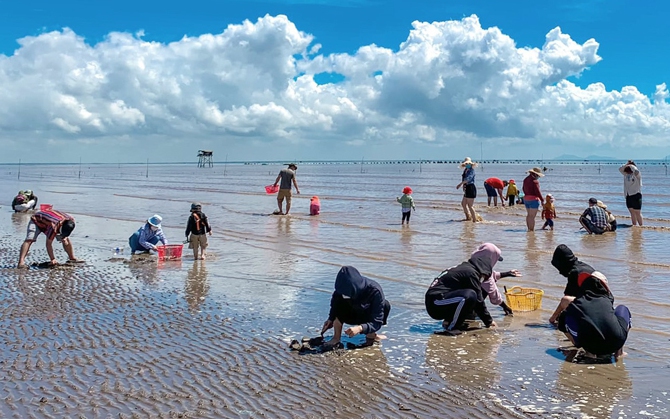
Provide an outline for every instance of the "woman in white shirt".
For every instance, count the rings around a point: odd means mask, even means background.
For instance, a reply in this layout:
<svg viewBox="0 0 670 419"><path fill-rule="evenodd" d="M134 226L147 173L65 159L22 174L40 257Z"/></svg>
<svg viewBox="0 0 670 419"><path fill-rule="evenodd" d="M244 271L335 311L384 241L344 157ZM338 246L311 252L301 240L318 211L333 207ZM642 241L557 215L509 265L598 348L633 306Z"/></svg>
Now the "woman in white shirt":
<svg viewBox="0 0 670 419"><path fill-rule="evenodd" d="M641 175L639 170L633 161L629 160L626 164L622 165L619 170L624 177L624 192L626 199L626 205L631 215L632 225L636 225L643 226L643 221L641 213L642 201L641 186Z"/></svg>

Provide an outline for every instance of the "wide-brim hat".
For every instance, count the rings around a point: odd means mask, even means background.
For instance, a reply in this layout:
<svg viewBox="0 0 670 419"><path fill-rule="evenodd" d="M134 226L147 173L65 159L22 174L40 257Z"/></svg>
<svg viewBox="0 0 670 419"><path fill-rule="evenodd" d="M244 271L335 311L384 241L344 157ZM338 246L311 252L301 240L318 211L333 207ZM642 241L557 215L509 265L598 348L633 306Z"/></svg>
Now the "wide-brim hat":
<svg viewBox="0 0 670 419"><path fill-rule="evenodd" d="M202 207L202 205L201 204L196 202L191 204L191 211L197 211L201 209Z"/></svg>
<svg viewBox="0 0 670 419"><path fill-rule="evenodd" d="M297 164L293 163L289 163L286 165L290 168L292 167L296 169L297 169Z"/></svg>
<svg viewBox="0 0 670 419"><path fill-rule="evenodd" d="M147 221L149 224L155 227L161 228L162 217L159 215L156 214L147 220Z"/></svg>
<svg viewBox="0 0 670 419"><path fill-rule="evenodd" d="M540 168L536 167L527 171L526 173L532 173L538 175L539 177L543 177L544 175L544 174Z"/></svg>
<svg viewBox="0 0 670 419"><path fill-rule="evenodd" d="M601 208L603 209L607 209L607 205L604 204L601 200L597 200L596 205Z"/></svg>
<svg viewBox="0 0 670 419"><path fill-rule="evenodd" d="M473 167L477 165L477 163L473 162L471 158L470 157L466 157L463 161L464 162L461 162L459 166L462 168L463 167L467 164L471 164Z"/></svg>

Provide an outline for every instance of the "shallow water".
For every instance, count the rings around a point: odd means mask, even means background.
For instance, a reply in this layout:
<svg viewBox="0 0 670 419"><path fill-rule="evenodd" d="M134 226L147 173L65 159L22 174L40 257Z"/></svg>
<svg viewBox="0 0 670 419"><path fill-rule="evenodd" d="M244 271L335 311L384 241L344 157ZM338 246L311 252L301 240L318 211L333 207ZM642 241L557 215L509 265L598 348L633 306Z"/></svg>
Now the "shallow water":
<svg viewBox="0 0 670 419"><path fill-rule="evenodd" d="M337 413L364 417L433 416L440 414L481 417L502 416L613 417L667 417L670 322L670 291L664 286L670 264L665 256L670 232L670 191L664 167L642 164L645 228L626 228L604 236L589 236L581 232L576 219L592 195L608 204L621 223L630 224L622 195L622 179L615 165L553 165L541 182L542 192L554 194L558 216L554 231L525 232L524 208L486 208L483 181L486 177L514 178L520 185L528 166L488 164L477 172L479 195L476 204L486 222L475 225L461 220L458 168L444 165L363 165L334 165L301 165L297 176L302 195L294 197L291 217L270 216L276 201L262 187L272 183L280 166L232 165L210 169L179 165L146 167L138 165L84 167L79 179L77 166L23 166L19 182L15 166L0 166L0 193L9 202L18 189L32 188L41 200L76 216L78 223L72 237L76 251L90 262L87 266L71 270L17 272L12 269L28 218L2 206L2 222L3 321L9 337L2 346L7 360L1 367L4 378L35 380L25 369L26 359L48 359L37 347L51 348L50 332L72 337L66 360L90 359L91 369L84 373L55 364L37 370L42 388L59 386L52 373L78 382L73 411L93 409L83 387L100 386L107 370L115 370L106 408L91 411L99 416L131 414L133 404L166 416L172 411L200 412L200 416L234 415L283 417L297 407L307 416ZM607 275L617 302L630 306L634 324L627 346L628 358L615 365L581 365L568 363L554 349L567 343L555 329L533 326L545 323L561 296L565 281L549 263L554 248L565 242L584 260ZM463 261L478 243L492 241L502 249L505 260L496 267L500 270L519 269L525 276L501 280L500 286L532 286L544 289L543 310L504 318L500 309L490 308L501 330L477 332L455 338L431 334L440 325L425 314L422 297L431 279L443 269ZM380 283L393 306L382 346L338 355L300 356L286 352L285 344L292 338L317 334L326 314L336 272L343 264L352 265ZM112 259L112 249L127 244L127 237L154 213L162 214L168 240L181 242L191 201L200 201L214 228L208 261L194 262L186 249L182 262L130 264ZM117 371L114 363L141 363L151 359L160 374L170 376L173 364L183 365L181 376L153 381L124 368ZM400 227L400 206L394 200L406 184L413 188L417 207L410 227ZM90 334L121 338L118 359L107 360L92 348ZM230 364L215 368L224 384L206 381L203 363L219 357ZM320 196L323 213L317 217L306 216L311 195ZM44 261L43 238L32 249L30 261ZM128 342L148 338L151 343L139 354ZM174 401L152 396L152 391L178 393ZM23 413L36 414L43 405L38 397ZM122 394L129 388L136 399L130 406ZM180 332L172 334L162 322L178 324ZM209 388L218 395L201 407ZM23 332L25 320L35 321L30 333ZM214 332L225 335L221 342L212 343ZM115 318L125 318L125 323L100 324ZM17 344L35 348L17 352ZM183 383L204 380L191 388ZM16 396L1 409L17 403ZM172 346L175 359L166 359Z"/></svg>

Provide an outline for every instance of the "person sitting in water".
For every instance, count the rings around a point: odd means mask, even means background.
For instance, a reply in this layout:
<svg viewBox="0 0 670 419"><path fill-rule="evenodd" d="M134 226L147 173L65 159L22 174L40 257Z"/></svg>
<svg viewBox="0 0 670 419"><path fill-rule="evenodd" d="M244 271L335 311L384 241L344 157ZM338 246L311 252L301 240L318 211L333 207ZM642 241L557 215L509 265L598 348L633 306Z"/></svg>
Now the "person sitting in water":
<svg viewBox="0 0 670 419"><path fill-rule="evenodd" d="M149 253L151 249L155 251L157 250L156 246L159 241L164 245L168 244L161 227L162 217L156 214L149 218L144 225L129 238L129 245L131 250L131 254L138 252Z"/></svg>
<svg viewBox="0 0 670 419"><path fill-rule="evenodd" d="M613 214L613 213L608 210L607 211L607 207L602 201L598 200L597 202L597 206L601 208L605 211L607 217L607 221L609 225L610 226L609 231L616 231L617 227L617 223L616 218Z"/></svg>
<svg viewBox="0 0 670 419"><path fill-rule="evenodd" d="M598 200L593 197L589 199L589 206L580 217L579 222L589 234L603 234L604 232L611 231L611 227L608 221L607 212L597 205Z"/></svg>
<svg viewBox="0 0 670 419"><path fill-rule="evenodd" d="M568 246L561 244L555 250L552 257L551 263L559 272L563 276L567 278L567 283L563 293L566 296L576 297L580 295L580 288L579 284L582 282L596 270L593 267L579 260ZM560 314L564 309L560 303L548 321L555 325Z"/></svg>
<svg viewBox="0 0 670 419"><path fill-rule="evenodd" d="M34 194L32 190L26 190L24 191L20 191L14 198L12 202L12 207L15 212L26 212L33 209L36 209L38 201L38 198Z"/></svg>
<svg viewBox="0 0 670 419"><path fill-rule="evenodd" d="M559 330L563 332L575 347L582 348L586 351L587 355L593 357L613 356L617 359L625 355L623 348L632 325L630 311L626 306L620 305L614 308L614 298L609 288L606 277L602 273L595 271L578 283L580 291L578 297L570 296L564 296L559 305L561 310L557 321Z"/></svg>
<svg viewBox="0 0 670 419"><path fill-rule="evenodd" d="M329 328L334 328L334 335L329 341L325 342L325 346L334 346L340 343L341 334L344 324L354 325L344 331L349 338L361 334L366 334L366 345L371 345L380 338L376 335L382 326L386 324L391 307L390 303L385 298L381 286L375 281L361 275L357 269L351 266L343 266L338 273L335 282L335 290L332 294L328 319L324 322L321 332L322 337Z"/></svg>
<svg viewBox="0 0 670 419"><path fill-rule="evenodd" d="M522 275L520 271L514 269L509 271L503 272L492 271L492 275L481 283L484 299L489 298L491 304L496 305L501 307L506 315L512 315L513 313L512 309L504 302L503 297L498 288L497 281L502 278L509 277L521 277ZM483 243L471 254L471 258L474 257L482 256L490 258L493 268L498 261L502 261L501 250L495 245L491 243Z"/></svg>
<svg viewBox="0 0 670 419"><path fill-rule="evenodd" d="M73 217L66 213L52 210L47 211L37 211L31 218L27 228L27 234L24 242L21 247L17 268L26 268L25 259L31 246L37 239L40 234L44 233L46 237L46 248L50 261L50 265L57 265L58 261L55 257L53 249L53 240L55 239L62 243L63 248L69 257L68 262L80 262L75 258L72 244L69 238L75 227L75 221Z"/></svg>
<svg viewBox="0 0 670 419"><path fill-rule="evenodd" d="M493 273L493 265L490 255L484 254L477 254L459 265L443 271L431 284L425 295L425 306L430 317L436 320L443 320L442 326L448 331L463 328L466 320L472 311L481 319L486 327L495 327L496 325L486 306L482 289L481 282L490 278Z"/></svg>

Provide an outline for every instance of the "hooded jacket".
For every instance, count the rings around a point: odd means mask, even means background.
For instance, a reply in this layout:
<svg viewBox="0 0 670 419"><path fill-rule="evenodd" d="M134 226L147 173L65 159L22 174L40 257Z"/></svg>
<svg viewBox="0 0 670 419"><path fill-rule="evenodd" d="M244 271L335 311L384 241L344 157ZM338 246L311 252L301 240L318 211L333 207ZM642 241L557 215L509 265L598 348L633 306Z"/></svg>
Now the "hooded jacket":
<svg viewBox="0 0 670 419"><path fill-rule="evenodd" d="M490 255L480 255L472 256L469 260L462 263L441 273L432 283L425 295L426 305L428 307L436 300L442 299L443 294L453 290L470 289L474 290L477 296L477 301L474 308L475 312L488 328L494 321L488 311L485 303L481 285L482 278L490 278L492 275L492 263Z"/></svg>
<svg viewBox="0 0 670 419"><path fill-rule="evenodd" d="M614 299L608 288L596 277L590 275L580 283L581 296L577 297L566 309L565 314L577 320L579 335L579 344L586 350L596 355L606 355L614 353L624 345L628 334L628 325L626 320L615 315L613 305Z"/></svg>
<svg viewBox="0 0 670 419"><path fill-rule="evenodd" d="M578 259L567 245L561 244L555 250L552 259L551 264L558 270L560 274L566 277L568 281L563 295L578 297L583 294L583 289L580 289L580 282L591 276L595 270L589 265L578 260Z"/></svg>
<svg viewBox="0 0 670 419"><path fill-rule="evenodd" d="M499 305L503 302L503 298L496 284L498 280L507 275L505 275L493 270L491 276L481 282L481 287L484 294L488 296L492 304ZM491 243L483 243L476 251L471 254L471 257L482 256L491 259L491 268L493 268L497 262L501 260L501 250L495 245Z"/></svg>
<svg viewBox="0 0 670 419"><path fill-rule="evenodd" d="M335 290L331 298L331 309L329 315L329 320L335 320L335 314L333 308L337 299L343 298L343 296L349 297L352 308L359 314L364 314L372 320L360 325L363 329L361 333L366 334L376 332L382 327L384 319L384 295L381 286L375 281L361 275L357 269L351 266L344 266L339 270L335 283Z"/></svg>

